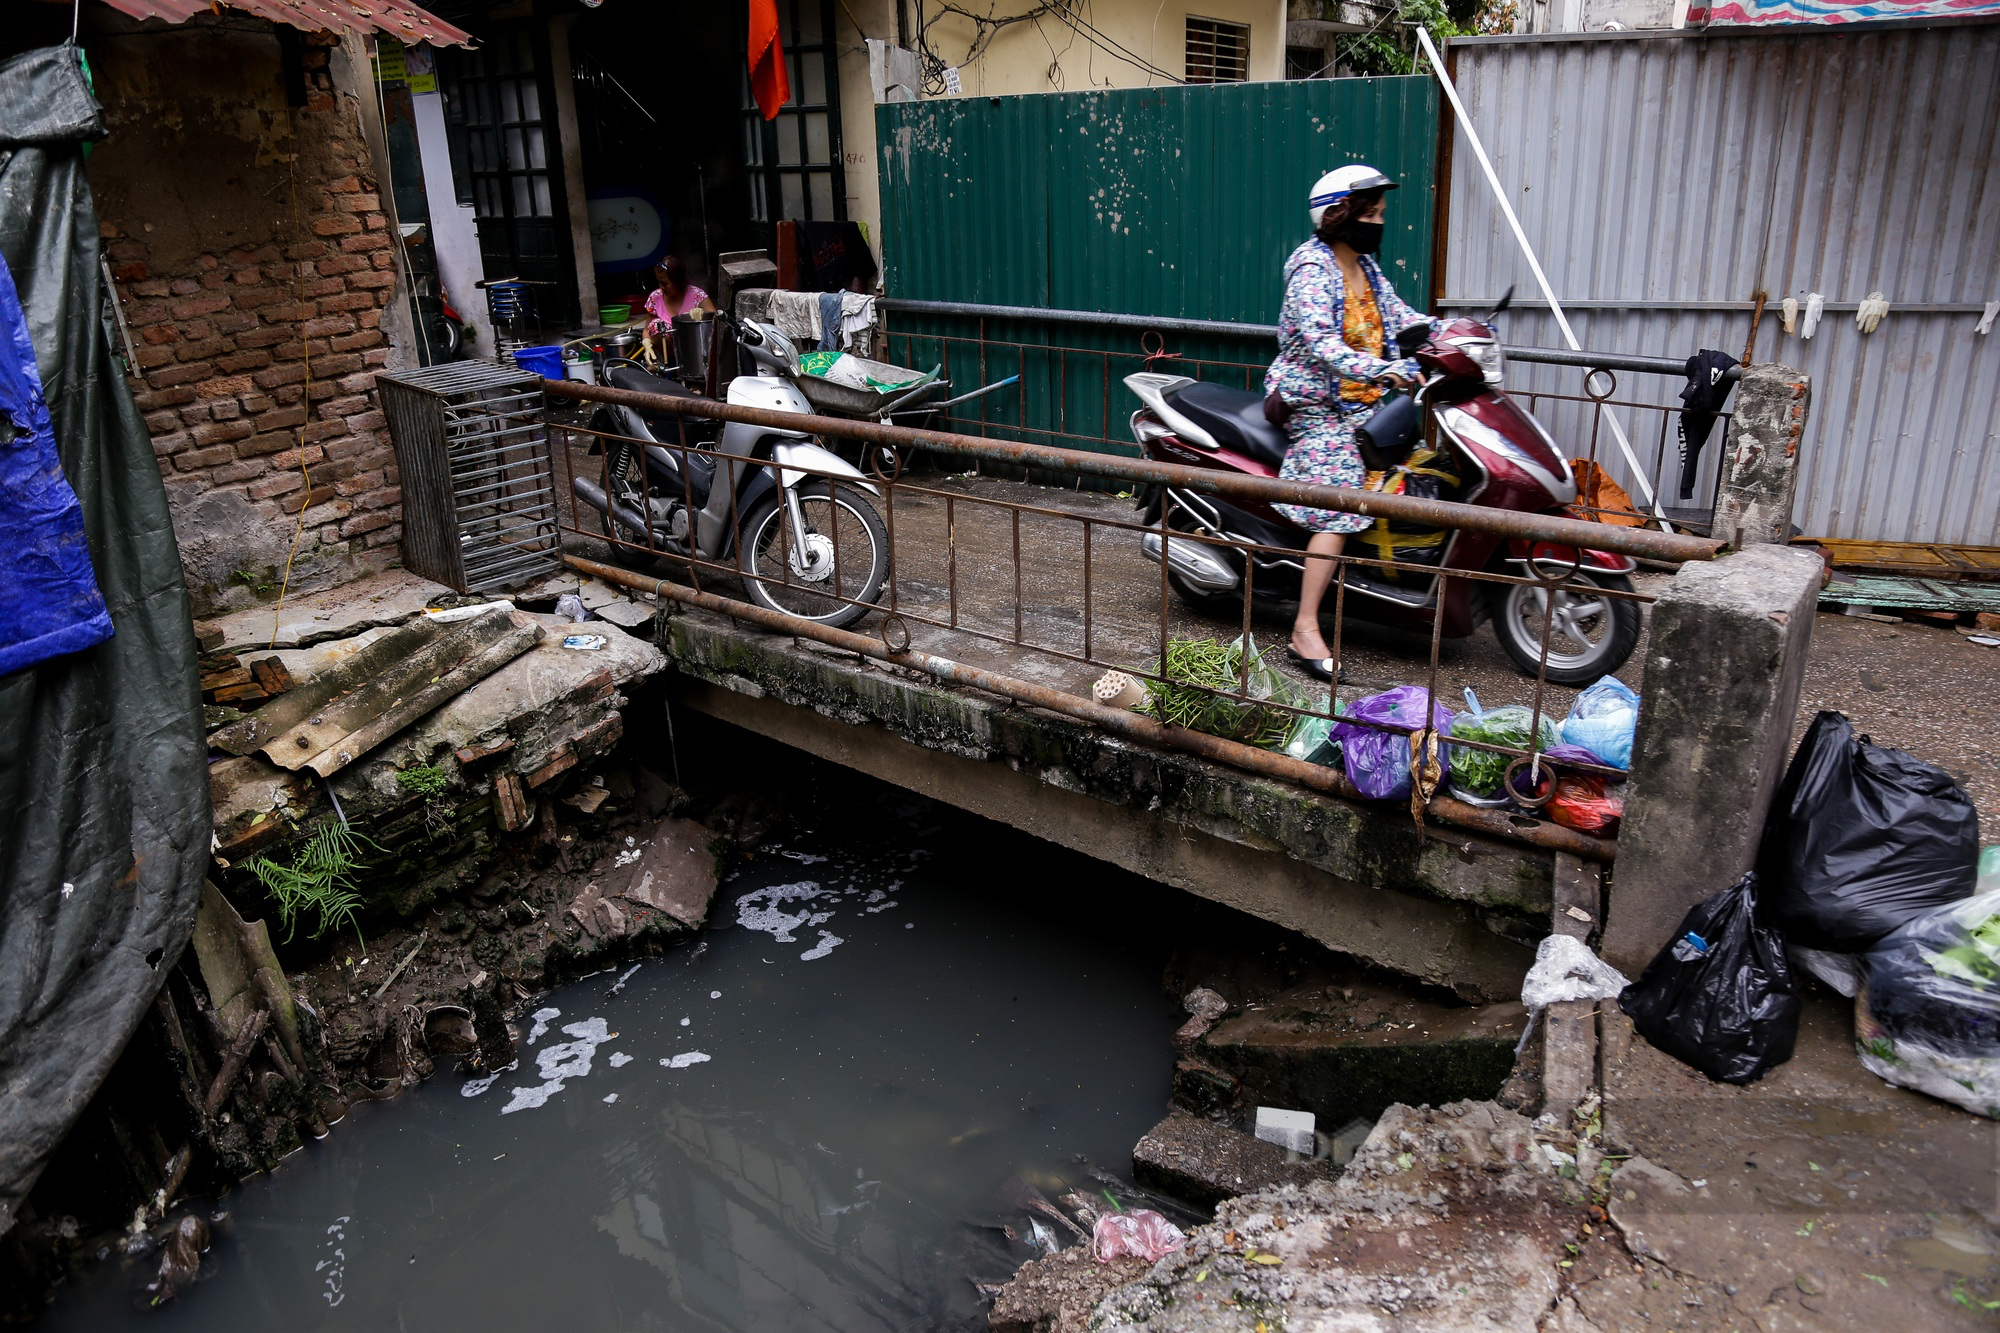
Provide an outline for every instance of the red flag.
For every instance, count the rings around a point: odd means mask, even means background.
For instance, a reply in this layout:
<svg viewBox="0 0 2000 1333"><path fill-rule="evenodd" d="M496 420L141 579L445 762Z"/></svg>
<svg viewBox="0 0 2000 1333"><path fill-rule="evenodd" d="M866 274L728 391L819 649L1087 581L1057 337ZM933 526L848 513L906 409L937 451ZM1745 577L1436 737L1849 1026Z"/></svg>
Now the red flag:
<svg viewBox="0 0 2000 1333"><path fill-rule="evenodd" d="M779 37L776 0L749 0L749 30L748 57L753 94L766 121L776 118L780 108L790 97L788 73Z"/></svg>

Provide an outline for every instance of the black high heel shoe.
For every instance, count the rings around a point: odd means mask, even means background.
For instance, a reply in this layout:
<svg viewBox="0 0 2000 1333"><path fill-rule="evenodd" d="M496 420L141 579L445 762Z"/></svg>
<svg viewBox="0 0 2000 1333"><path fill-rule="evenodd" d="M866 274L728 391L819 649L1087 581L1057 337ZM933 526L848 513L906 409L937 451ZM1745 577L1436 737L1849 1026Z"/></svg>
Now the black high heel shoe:
<svg viewBox="0 0 2000 1333"><path fill-rule="evenodd" d="M1333 683L1344 683L1344 672L1336 673L1334 657L1308 658L1287 644L1287 653L1290 659L1308 674L1316 679Z"/></svg>

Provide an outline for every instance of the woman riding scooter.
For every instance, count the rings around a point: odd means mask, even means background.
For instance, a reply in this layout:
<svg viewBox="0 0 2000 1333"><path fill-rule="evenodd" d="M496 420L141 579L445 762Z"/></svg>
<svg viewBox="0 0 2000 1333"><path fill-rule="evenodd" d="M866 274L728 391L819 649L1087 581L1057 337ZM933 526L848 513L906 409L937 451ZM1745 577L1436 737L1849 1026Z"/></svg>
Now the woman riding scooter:
<svg viewBox="0 0 2000 1333"><path fill-rule="evenodd" d="M1288 258L1279 324L1280 351L1265 376L1266 418L1285 429L1288 446L1279 475L1283 479L1360 489L1367 479L1353 433L1389 387L1407 387L1420 377L1415 361L1387 357L1394 331L1433 323L1401 300L1375 258L1384 230L1385 194L1398 186L1375 168L1356 164L1327 173L1314 186L1307 201L1315 233ZM1288 654L1314 677L1331 681L1337 668L1318 623L1320 608L1348 534L1366 531L1374 520L1358 514L1278 504L1277 511L1311 533Z"/></svg>

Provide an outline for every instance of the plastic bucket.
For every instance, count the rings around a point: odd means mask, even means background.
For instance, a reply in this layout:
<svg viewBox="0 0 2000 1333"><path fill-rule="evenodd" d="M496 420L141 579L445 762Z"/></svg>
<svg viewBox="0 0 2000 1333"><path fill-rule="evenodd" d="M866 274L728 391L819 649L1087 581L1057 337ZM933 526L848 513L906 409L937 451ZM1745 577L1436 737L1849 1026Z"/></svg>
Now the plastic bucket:
<svg viewBox="0 0 2000 1333"><path fill-rule="evenodd" d="M564 362L567 378L571 380L586 383L597 383L597 377L595 363L589 352L583 349L572 348L565 353Z"/></svg>
<svg viewBox="0 0 2000 1333"><path fill-rule="evenodd" d="M522 369L549 379L560 379L564 377L562 349L554 346L521 347L514 352L515 363Z"/></svg>

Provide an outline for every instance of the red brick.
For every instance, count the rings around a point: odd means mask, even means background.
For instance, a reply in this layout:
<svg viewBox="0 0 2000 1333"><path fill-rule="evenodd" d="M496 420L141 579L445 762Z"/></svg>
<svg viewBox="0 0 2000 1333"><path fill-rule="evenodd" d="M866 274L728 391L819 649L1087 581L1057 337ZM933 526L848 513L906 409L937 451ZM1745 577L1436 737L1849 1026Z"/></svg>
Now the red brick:
<svg viewBox="0 0 2000 1333"><path fill-rule="evenodd" d="M375 308L376 302L374 292L362 290L326 297L318 301L321 309L327 311L343 311L350 312Z"/></svg>
<svg viewBox="0 0 2000 1333"><path fill-rule="evenodd" d="M334 334L350 333L355 329L354 319L349 315L341 314L309 320L304 326L304 332L308 338Z"/></svg>
<svg viewBox="0 0 2000 1333"><path fill-rule="evenodd" d="M142 370L146 370L170 364L176 359L172 347L143 347L136 350L137 364Z"/></svg>
<svg viewBox="0 0 2000 1333"><path fill-rule="evenodd" d="M303 284L303 294L316 300L342 292L345 288L345 280L338 276L312 278Z"/></svg>
<svg viewBox="0 0 2000 1333"><path fill-rule="evenodd" d="M258 326L257 315L247 312L227 312L216 315L209 321L218 334L234 336L255 330Z"/></svg>
<svg viewBox="0 0 2000 1333"><path fill-rule="evenodd" d="M366 539L367 546L371 549L392 545L400 542L401 532L400 520L395 527L371 534Z"/></svg>
<svg viewBox="0 0 2000 1333"><path fill-rule="evenodd" d="M261 411L256 418L256 423L260 432L273 430L290 429L303 425L306 419L305 409L301 406L292 406Z"/></svg>
<svg viewBox="0 0 2000 1333"><path fill-rule="evenodd" d="M252 480L264 476L267 470L258 462L242 462L238 461L210 469L205 475L208 480L218 486L229 485Z"/></svg>
<svg viewBox="0 0 2000 1333"><path fill-rule="evenodd" d="M369 230L380 230L386 227L386 218L378 212L363 217L363 221Z"/></svg>
<svg viewBox="0 0 2000 1333"><path fill-rule="evenodd" d="M316 506L323 506L320 513L307 515L303 526L311 527L333 520L345 518L352 508L344 501L336 501L342 508L338 514L329 514L324 511L331 507L327 502L335 500L331 486L315 485L311 490L290 494L279 505L286 513L299 514L301 510L309 510Z"/></svg>
<svg viewBox="0 0 2000 1333"><path fill-rule="evenodd" d="M151 444L157 457L166 458L190 446L190 441L185 434L175 433L153 438Z"/></svg>
<svg viewBox="0 0 2000 1333"><path fill-rule="evenodd" d="M237 400L233 399L227 399L214 402L208 405L210 414L215 420L231 420L239 418L242 414L242 410Z"/></svg>
<svg viewBox="0 0 2000 1333"><path fill-rule="evenodd" d="M395 286L396 276L393 271L371 271L363 273L357 273L348 277L347 284L350 288L368 290L378 289Z"/></svg>
<svg viewBox="0 0 2000 1333"><path fill-rule="evenodd" d="M231 297L221 294L209 294L173 302L170 308L174 318L184 320L224 311L230 307Z"/></svg>
<svg viewBox="0 0 2000 1333"><path fill-rule="evenodd" d="M212 374L213 366L204 364L181 364L148 373L147 379L153 388L170 388L191 385L197 381L209 378ZM190 388L189 399L195 396Z"/></svg>
<svg viewBox="0 0 2000 1333"><path fill-rule="evenodd" d="M179 420L191 426L205 423L213 419L210 402L203 401L181 407L177 414Z"/></svg>
<svg viewBox="0 0 2000 1333"><path fill-rule="evenodd" d="M347 253L363 253L390 248L391 242L385 233L372 233L347 237L339 243L340 250Z"/></svg>
<svg viewBox="0 0 2000 1333"><path fill-rule="evenodd" d="M290 294L281 288L274 286L257 286L238 289L232 296L233 303L240 309L250 310L271 306L275 303L286 300Z"/></svg>
<svg viewBox="0 0 2000 1333"><path fill-rule="evenodd" d="M292 448L297 444L296 433L289 430L278 430L260 433L238 443L236 449L238 456L245 459L256 458Z"/></svg>
<svg viewBox="0 0 2000 1333"><path fill-rule="evenodd" d="M287 323L311 319L316 315L317 309L313 302L299 302L288 300L276 303L262 310L262 318L272 322Z"/></svg>
<svg viewBox="0 0 2000 1333"><path fill-rule="evenodd" d="M353 511L352 503L344 500L334 499L308 508L303 517L304 527L311 528L336 523L348 517ZM297 508L293 506L287 512L298 513Z"/></svg>
<svg viewBox="0 0 2000 1333"><path fill-rule="evenodd" d="M369 259L357 255L337 254L324 257L314 262L314 268L319 275L334 276L360 271L370 267Z"/></svg>
<svg viewBox="0 0 2000 1333"><path fill-rule="evenodd" d="M115 281L123 283L136 283L148 278L148 267L143 261L132 261L117 265L113 270L113 277Z"/></svg>
<svg viewBox="0 0 2000 1333"><path fill-rule="evenodd" d="M301 428L302 438L309 443L331 440L337 440L348 433L345 423L339 420L310 422Z"/></svg>
<svg viewBox="0 0 2000 1333"><path fill-rule="evenodd" d="M333 400L321 405L320 411L323 416L332 417L344 417L369 410L372 401L367 394L356 394Z"/></svg>
<svg viewBox="0 0 2000 1333"><path fill-rule="evenodd" d="M203 288L209 290L219 289L228 283L230 275L222 271L214 271L203 275L201 282Z"/></svg>
<svg viewBox="0 0 2000 1333"><path fill-rule="evenodd" d="M126 262L145 259L149 248L139 241L128 239L121 239L106 247L105 251L113 262Z"/></svg>
<svg viewBox="0 0 2000 1333"><path fill-rule="evenodd" d="M234 452L226 443L182 452L174 455L174 463L177 469L184 471L193 471L221 464L233 462L235 458Z"/></svg>
<svg viewBox="0 0 2000 1333"><path fill-rule="evenodd" d="M333 339L332 346L339 351L348 351L368 348L380 345L384 340L384 335L377 329L364 329L353 334Z"/></svg>
<svg viewBox="0 0 2000 1333"><path fill-rule="evenodd" d="M203 254L198 257L196 261L198 267L207 270L215 270L220 266L220 262L213 254Z"/></svg>
<svg viewBox="0 0 2000 1333"><path fill-rule="evenodd" d="M386 418L382 412L375 411L358 416L347 418L346 425L351 432L359 434L381 430L386 427Z"/></svg>
<svg viewBox="0 0 2000 1333"><path fill-rule="evenodd" d="M238 420L226 422L214 422L196 427L190 431L191 438L203 445L227 443L249 439L255 432L254 426L248 421Z"/></svg>
<svg viewBox="0 0 2000 1333"><path fill-rule="evenodd" d="M371 374L350 374L340 380L339 387L342 392L350 394L365 393L373 390L375 386L375 377Z"/></svg>
<svg viewBox="0 0 2000 1333"><path fill-rule="evenodd" d="M195 394L191 388L179 387L155 386L134 392L135 404L141 412L151 412L180 405L194 400Z"/></svg>
<svg viewBox="0 0 2000 1333"><path fill-rule="evenodd" d="M372 267L379 269L385 269L393 267L394 261L393 253L388 251L378 251L371 258Z"/></svg>
<svg viewBox="0 0 2000 1333"><path fill-rule="evenodd" d="M203 382L197 386L197 393L203 398L233 397L239 394L249 392L254 388L251 379L248 375L230 375Z"/></svg>
<svg viewBox="0 0 2000 1333"><path fill-rule="evenodd" d="M371 471L355 473L338 481L335 486L336 493L349 498L379 488L384 480L384 472L380 468Z"/></svg>
<svg viewBox="0 0 2000 1333"><path fill-rule="evenodd" d="M389 355L389 350L386 346L367 350L363 355L364 362L371 367L379 368L385 366Z"/></svg>
<svg viewBox="0 0 2000 1333"><path fill-rule="evenodd" d="M260 350L251 350L218 357L216 363L218 368L231 374L237 374L241 372L262 369L271 365L273 358L269 352ZM247 391L251 386L247 384L238 392Z"/></svg>
<svg viewBox="0 0 2000 1333"><path fill-rule="evenodd" d="M270 410L274 405L274 400L264 394L253 394L239 396L238 402L246 413L258 414Z"/></svg>
<svg viewBox="0 0 2000 1333"><path fill-rule="evenodd" d="M160 279L152 279L135 283L132 288L132 294L137 297L148 298L164 297L170 295L170 288L167 281Z"/></svg>
<svg viewBox="0 0 2000 1333"><path fill-rule="evenodd" d="M393 449L388 443L372 437L359 437L335 441L326 447L326 454L331 459L351 461L361 468L368 468L385 465L393 458Z"/></svg>
<svg viewBox="0 0 2000 1333"><path fill-rule="evenodd" d="M340 535L344 538L360 536L370 532L384 529L400 521L400 512L385 511L360 515L349 519L342 523L339 529Z"/></svg>
<svg viewBox="0 0 2000 1333"><path fill-rule="evenodd" d="M305 379L307 370L301 365L294 363L275 366L269 369L256 373L250 377L256 387L268 390L284 385L299 383ZM246 383L243 388L246 392L251 386Z"/></svg>
<svg viewBox="0 0 2000 1333"><path fill-rule="evenodd" d="M357 175L347 175L328 181L325 185L325 189L334 194L345 194L357 192L363 190L363 184Z"/></svg>
<svg viewBox="0 0 2000 1333"><path fill-rule="evenodd" d="M160 411L145 415L144 419L149 432L154 435L177 430L181 424L178 415L171 411Z"/></svg>
<svg viewBox="0 0 2000 1333"><path fill-rule="evenodd" d="M311 228L316 235L324 237L344 236L360 233L363 229L362 223L351 215L340 214L320 217L312 221Z"/></svg>
<svg viewBox="0 0 2000 1333"><path fill-rule="evenodd" d="M373 510L386 506L397 506L399 515L402 496L399 487L387 487L358 496L355 502L357 508Z"/></svg>
<svg viewBox="0 0 2000 1333"><path fill-rule="evenodd" d="M181 335L178 329L170 325L160 325L141 330L141 340L150 345L158 346L180 341Z"/></svg>
<svg viewBox="0 0 2000 1333"><path fill-rule="evenodd" d="M326 244L317 241L297 243L286 247L284 253L285 258L295 262L313 259L326 252Z"/></svg>
<svg viewBox="0 0 2000 1333"><path fill-rule="evenodd" d="M371 193L353 193L336 197L333 202L334 208L342 212L357 214L382 212L380 199Z"/></svg>
<svg viewBox="0 0 2000 1333"><path fill-rule="evenodd" d="M172 279L170 286L173 294L183 296L189 296L197 294L201 289L198 280L189 278Z"/></svg>
<svg viewBox="0 0 2000 1333"><path fill-rule="evenodd" d="M262 500L290 494L302 488L303 478L296 471L272 475L248 486L247 493L252 500Z"/></svg>
<svg viewBox="0 0 2000 1333"><path fill-rule="evenodd" d="M352 353L339 353L315 358L313 368L315 377L333 378L352 374L362 369L364 363L362 356Z"/></svg>
<svg viewBox="0 0 2000 1333"><path fill-rule="evenodd" d="M363 328L379 328L381 321L381 311L367 311L357 317L357 323ZM386 292L381 294L387 296Z"/></svg>
<svg viewBox="0 0 2000 1333"><path fill-rule="evenodd" d="M301 466L314 467L324 460L324 450L314 446L308 446L302 449L293 449L270 455L266 462L271 467L295 470Z"/></svg>

